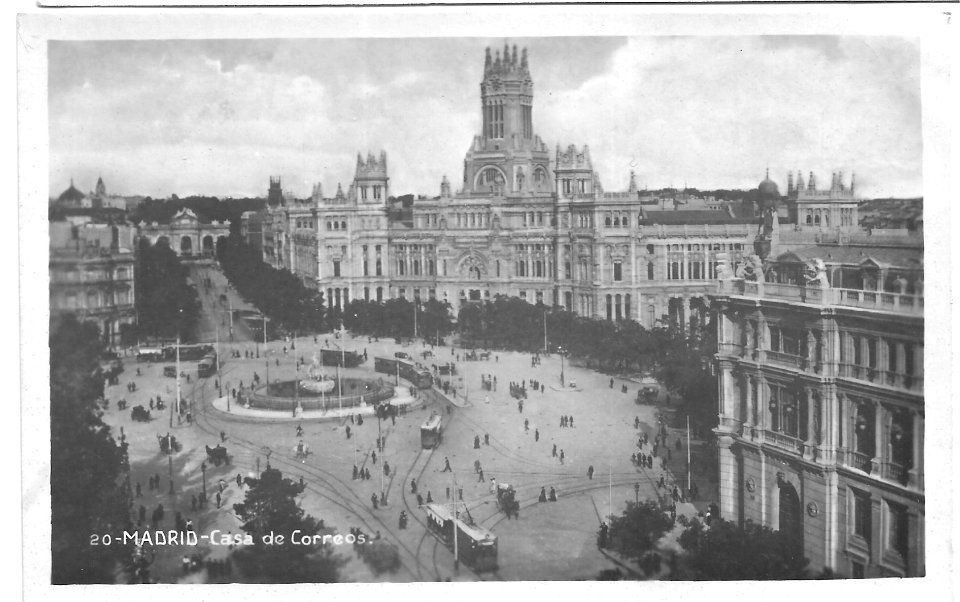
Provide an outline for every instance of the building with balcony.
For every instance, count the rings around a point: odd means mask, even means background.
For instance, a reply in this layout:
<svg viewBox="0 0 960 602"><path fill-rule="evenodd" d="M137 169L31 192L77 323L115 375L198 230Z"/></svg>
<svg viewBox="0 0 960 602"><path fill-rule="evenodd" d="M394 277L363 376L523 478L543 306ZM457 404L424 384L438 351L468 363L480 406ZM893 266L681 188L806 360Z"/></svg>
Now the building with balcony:
<svg viewBox="0 0 960 602"><path fill-rule="evenodd" d="M534 130L534 86L526 51L507 47L500 52L486 51L480 85L481 131L474 136L464 157L462 180L457 188L445 175L439 183L439 196L415 198L411 203L392 202L387 153L358 155L352 182L327 197L318 183L309 202L285 202L278 178L271 178L269 192L273 200L261 216L246 215L242 230L259 241L266 262L292 271L324 293L327 307L342 308L353 299L380 301L392 298L435 299L449 302L455 312L465 303L486 301L498 295L517 296L533 304L556 305L585 316L618 321L630 318L649 328L669 322L683 328L706 323L706 296L714 290L718 254L725 253L737 258L750 250L758 218L732 210L733 203L671 198L669 203L641 192L632 173L624 191L604 191L587 146L558 145L552 150Z"/></svg>
<svg viewBox="0 0 960 602"><path fill-rule="evenodd" d="M839 233L824 237L794 236L773 249L776 254L763 263L733 272L731 263L721 266L718 290L712 297L717 314L719 407L720 507L723 518L736 521L752 521L786 532L814 570L827 567L847 577L924 576L924 317L922 236L903 235L872 236L867 233Z"/></svg>
<svg viewBox="0 0 960 602"><path fill-rule="evenodd" d="M99 326L105 345L116 346L121 345L121 335L125 328L136 324L134 273L135 269L134 242L136 231L133 226L89 223L74 225L66 221L50 222L50 256L49 265L51 314L73 312L82 321L93 321Z"/></svg>

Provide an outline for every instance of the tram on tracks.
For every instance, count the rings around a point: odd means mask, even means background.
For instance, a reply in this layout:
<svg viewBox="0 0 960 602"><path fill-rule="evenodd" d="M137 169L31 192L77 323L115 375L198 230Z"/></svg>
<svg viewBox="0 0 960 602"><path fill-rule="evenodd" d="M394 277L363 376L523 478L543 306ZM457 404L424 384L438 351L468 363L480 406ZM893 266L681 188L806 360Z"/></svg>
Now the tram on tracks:
<svg viewBox="0 0 960 602"><path fill-rule="evenodd" d="M423 449L433 449L439 446L442 439L442 417L439 413L434 412L425 420L420 429L421 437L421 445Z"/></svg>
<svg viewBox="0 0 960 602"><path fill-rule="evenodd" d="M454 518L452 508L448 505L436 503L427 504L423 506L426 513L428 526L443 542L449 549L454 550L454 529L456 529L456 549L459 560L477 572L495 571L498 567L497 554L498 546L496 534L476 524L469 524L459 516L463 514L469 515L463 502L458 502L458 518Z"/></svg>
<svg viewBox="0 0 960 602"><path fill-rule="evenodd" d="M374 363L374 370L378 372L394 376L398 374L402 378L412 383L420 389L430 389L433 385L433 377L429 371L417 367L414 363L400 359L396 359L380 357L376 357Z"/></svg>

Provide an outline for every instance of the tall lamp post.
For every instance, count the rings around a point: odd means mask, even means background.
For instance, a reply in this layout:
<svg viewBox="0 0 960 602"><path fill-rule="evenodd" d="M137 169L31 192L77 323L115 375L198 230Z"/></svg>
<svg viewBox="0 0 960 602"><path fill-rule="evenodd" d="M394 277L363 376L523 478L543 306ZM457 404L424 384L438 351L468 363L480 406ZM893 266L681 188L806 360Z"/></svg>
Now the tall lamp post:
<svg viewBox="0 0 960 602"><path fill-rule="evenodd" d="M565 387L564 378L564 359L565 351L563 347L559 345L558 352L560 356L561 367L560 378L561 387Z"/></svg>

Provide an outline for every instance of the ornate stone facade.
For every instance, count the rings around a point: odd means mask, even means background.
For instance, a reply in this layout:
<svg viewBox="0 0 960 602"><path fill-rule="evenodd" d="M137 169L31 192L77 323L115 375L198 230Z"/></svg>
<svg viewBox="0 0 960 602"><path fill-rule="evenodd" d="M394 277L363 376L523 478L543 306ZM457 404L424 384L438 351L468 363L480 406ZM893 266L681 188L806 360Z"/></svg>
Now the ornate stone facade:
<svg viewBox="0 0 960 602"><path fill-rule="evenodd" d="M848 577L921 576L925 573L924 534L924 430L923 355L924 351L923 236L876 237L863 233L825 243L809 232L808 240L781 247L752 280L726 272L713 299L718 316L720 425L718 429L721 517L737 521L751 520L792 534L798 552L809 558L814 571L826 567Z"/></svg>
<svg viewBox="0 0 960 602"><path fill-rule="evenodd" d="M261 234L266 261L299 274L306 283L324 291L328 307L341 307L351 299L434 298L449 301L456 311L462 303L489 299L499 294L518 296L530 302L561 306L584 315L614 320L631 318L650 328L669 319L685 325L705 322L705 296L713 291L718 253L726 252L735 263L751 242L758 217L738 215L722 204L709 207L710 211L657 211L658 205L639 190L632 172L625 192L605 192L593 167L589 147L557 146L553 154L533 129L534 86L526 53L506 46L501 53L487 50L481 92L482 128L466 152L461 188L455 191L444 175L438 197L415 199L411 207L391 206L386 152L358 159L354 177L345 194L340 186L333 197L325 196L317 184L309 201L268 208L273 232Z"/></svg>

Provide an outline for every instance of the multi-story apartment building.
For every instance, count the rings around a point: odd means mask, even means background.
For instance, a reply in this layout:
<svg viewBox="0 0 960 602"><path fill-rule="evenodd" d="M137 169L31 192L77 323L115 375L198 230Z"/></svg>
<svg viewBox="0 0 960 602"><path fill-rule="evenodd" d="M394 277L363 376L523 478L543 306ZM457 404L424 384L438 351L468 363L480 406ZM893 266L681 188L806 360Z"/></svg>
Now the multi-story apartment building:
<svg viewBox="0 0 960 602"><path fill-rule="evenodd" d="M81 320L89 320L98 324L105 343L112 346L120 345L123 328L136 325L134 275L135 269L134 246L136 231L132 226L88 223L76 225L63 221L50 223L50 258L49 263L50 291L50 310L52 314L69 312L76 313Z"/></svg>
<svg viewBox="0 0 960 602"><path fill-rule="evenodd" d="M448 301L456 311L462 303L490 299L499 294L518 296L530 302L561 306L579 314L613 320L634 319L649 328L668 319L686 326L693 320L705 323L705 297L713 290L718 253L738 256L749 250L757 220L752 211L743 216L739 204L712 202L693 211L674 204L671 211L639 191L633 173L624 192L604 192L587 146L549 149L533 128L534 89L526 52L504 47L503 53L487 50L480 90L482 128L467 150L459 191L443 176L438 197L416 199L406 208L391 204L387 152L357 158L355 176L345 192L339 184L335 196L325 197L317 184L309 202L286 202L278 190L280 180L271 178L271 203L259 234L266 261L299 274L307 284L324 291L327 307L342 307L352 299L431 298ZM248 216L245 232L259 228Z"/></svg>
<svg viewBox="0 0 960 602"><path fill-rule="evenodd" d="M923 383L924 317L922 235L881 235L853 231L845 221L856 204L843 194L824 200L821 207L799 207L797 228L781 232L772 256L761 266L758 258L736 274L722 267L718 292L713 297L718 316L720 507L724 519L756 522L787 532L814 569L826 567L849 577L924 575L924 406Z"/></svg>

